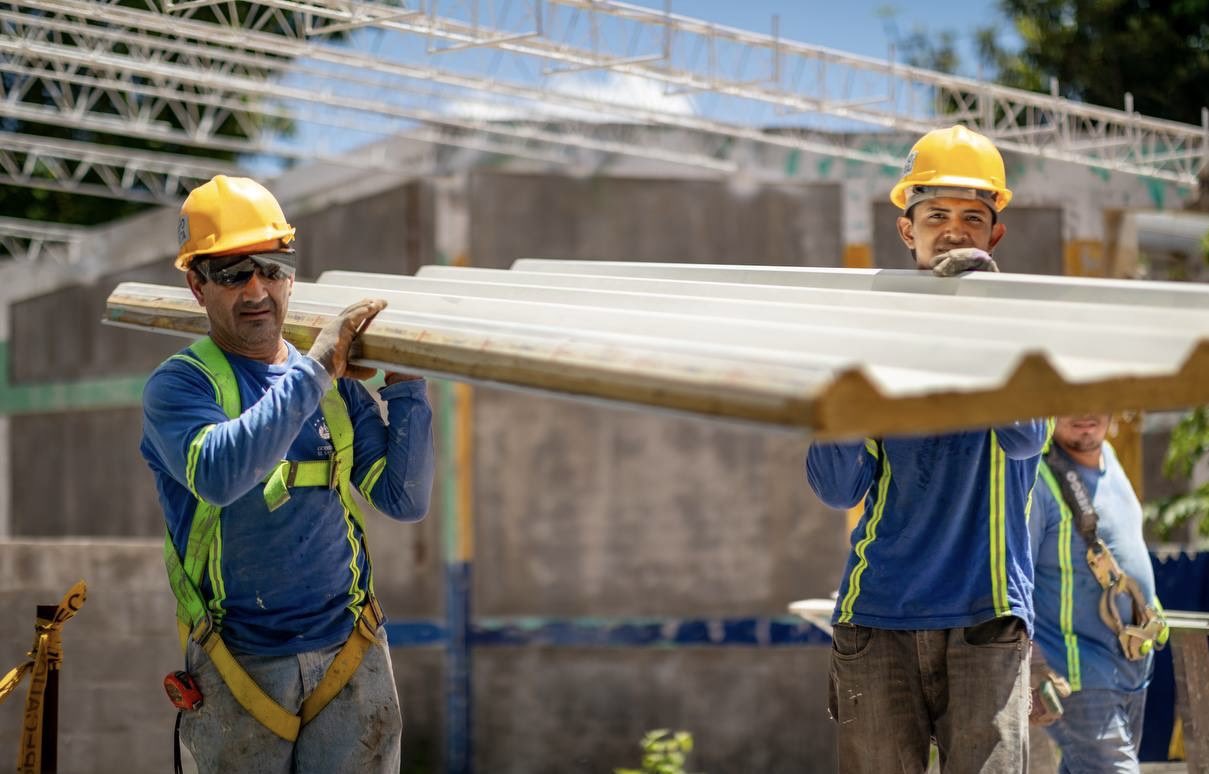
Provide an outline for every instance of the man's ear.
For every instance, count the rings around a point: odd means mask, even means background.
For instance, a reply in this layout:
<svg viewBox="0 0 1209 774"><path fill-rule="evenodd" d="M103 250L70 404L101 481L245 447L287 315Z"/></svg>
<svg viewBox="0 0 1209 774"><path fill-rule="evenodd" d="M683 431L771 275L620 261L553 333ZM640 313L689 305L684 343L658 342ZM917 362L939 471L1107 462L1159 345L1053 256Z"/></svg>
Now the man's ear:
<svg viewBox="0 0 1209 774"><path fill-rule="evenodd" d="M202 281L198 276L196 271L191 269L186 271L186 277L187 283L193 295L199 304L204 308L205 304L204 295L202 291Z"/></svg>
<svg viewBox="0 0 1209 774"><path fill-rule="evenodd" d="M904 216L897 217L896 225L900 238L909 250L913 250L916 248L912 221L908 218Z"/></svg>
<svg viewBox="0 0 1209 774"><path fill-rule="evenodd" d="M992 229L991 237L989 241L988 252L992 251L1000 240L1002 239L1006 232L1006 228L1005 224L1001 222L997 222Z"/></svg>

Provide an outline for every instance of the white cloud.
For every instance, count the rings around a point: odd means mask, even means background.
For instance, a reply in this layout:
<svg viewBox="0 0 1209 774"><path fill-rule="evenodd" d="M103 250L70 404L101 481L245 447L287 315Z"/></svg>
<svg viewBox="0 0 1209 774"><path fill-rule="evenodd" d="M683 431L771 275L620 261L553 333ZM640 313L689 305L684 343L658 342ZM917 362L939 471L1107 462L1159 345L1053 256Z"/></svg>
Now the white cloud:
<svg viewBox="0 0 1209 774"><path fill-rule="evenodd" d="M455 116L477 120L529 120L552 118L597 122L634 121L623 111L609 112L608 105L639 109L674 116L687 116L697 114L692 97L682 94L667 94L662 84L636 76L611 72L599 73L581 73L551 77L549 90L556 95L563 94L588 99L601 104L599 108L588 110L573 105L548 102L537 104L525 101L489 101L468 99L451 101L442 106L443 112Z"/></svg>

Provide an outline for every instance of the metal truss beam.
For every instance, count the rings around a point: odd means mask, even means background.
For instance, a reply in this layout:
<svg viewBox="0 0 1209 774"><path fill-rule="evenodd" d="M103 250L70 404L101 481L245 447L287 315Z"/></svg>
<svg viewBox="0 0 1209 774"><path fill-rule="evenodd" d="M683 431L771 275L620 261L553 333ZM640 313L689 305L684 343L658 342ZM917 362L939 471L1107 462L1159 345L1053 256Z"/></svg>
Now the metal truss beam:
<svg viewBox="0 0 1209 774"><path fill-rule="evenodd" d="M80 247L87 229L59 224L0 217L0 260L7 258L22 261L51 261L70 264L78 260Z"/></svg>
<svg viewBox="0 0 1209 774"><path fill-rule="evenodd" d="M238 171L235 165L193 156L177 155L14 133L0 133L0 182L37 188L119 198L156 204L178 203L193 187L216 174L233 174Z"/></svg>
<svg viewBox="0 0 1209 774"><path fill-rule="evenodd" d="M363 0L261 0L259 13L297 20L283 27L285 34L308 38L325 34L325 24L339 30L380 28L424 37L430 54L479 47L543 62L546 75L586 69L615 71L663 83L668 90L713 95L770 106L780 111L809 113L854 120L874 126L920 131L960 120L996 138L1001 148L1190 184L1209 163L1209 110L1199 127L1072 101L785 40L776 33L765 36L670 13L670 1L662 12L610 0L532 0L498 6L490 0L429 0L426 13L419 13L419 0L382 2ZM190 2L163 0L165 9L184 17L221 4L209 0Z"/></svg>

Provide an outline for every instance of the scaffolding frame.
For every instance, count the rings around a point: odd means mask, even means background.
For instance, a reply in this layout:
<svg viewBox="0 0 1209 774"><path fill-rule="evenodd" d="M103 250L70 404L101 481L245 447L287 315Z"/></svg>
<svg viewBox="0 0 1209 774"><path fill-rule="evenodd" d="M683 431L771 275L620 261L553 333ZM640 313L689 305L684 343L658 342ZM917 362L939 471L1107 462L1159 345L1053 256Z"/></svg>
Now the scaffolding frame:
<svg viewBox="0 0 1209 774"><path fill-rule="evenodd" d="M1104 108L785 40L774 17L770 34L752 33L672 13L670 0L659 10L609 0L347 0L147 0L138 8L110 0L16 0L0 10L0 117L58 127L92 139L88 143L14 134L0 140L0 178L6 183L172 204L199 180L238 166L222 161L116 147L119 137L154 140L176 150L195 149L292 161L318 160L367 169L393 169L385 143L371 141L398 134L442 148L465 148L590 172L618 155L764 182L787 179L785 156L799 152L897 166L906 150L896 132L918 132L959 121L990 135L1002 149L1195 186L1209 159L1209 110L1200 127L1139 116L1125 95L1126 111ZM662 101L642 105L585 88L571 76L600 73L657 86ZM280 129L290 122L334 129L366 139L359 147L324 148L292 142ZM736 140L750 143L755 150L735 157Z"/></svg>

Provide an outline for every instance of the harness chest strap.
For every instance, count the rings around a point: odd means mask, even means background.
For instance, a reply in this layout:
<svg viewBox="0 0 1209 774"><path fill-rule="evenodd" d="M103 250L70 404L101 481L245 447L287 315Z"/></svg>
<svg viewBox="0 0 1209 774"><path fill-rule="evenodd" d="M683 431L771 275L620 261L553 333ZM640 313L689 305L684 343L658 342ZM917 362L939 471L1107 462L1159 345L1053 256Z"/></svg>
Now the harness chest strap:
<svg viewBox="0 0 1209 774"><path fill-rule="evenodd" d="M223 597L220 557L211 547L220 542L219 517L222 509L199 498L183 563L168 535L165 540L165 556L170 582L178 602L178 624L183 648L187 637L196 640L206 652L237 701L262 724L287 741L294 741L300 728L327 705L355 673L366 651L375 641L383 616L373 592L372 571L367 548L368 587L353 632L297 715L291 713L264 692L233 657L220 636ZM270 511L288 502L290 486L323 486L337 491L341 502L359 527L365 547L364 519L351 493L353 434L347 409L335 386L323 398L322 412L330 430L335 452L329 460L299 462L282 460L266 478L264 497ZM241 411L238 387L226 355L207 337L189 347L193 356L174 355L197 368L211 381L217 401L229 418L238 417ZM201 578L208 568L215 594L208 603L200 593Z"/></svg>
<svg viewBox="0 0 1209 774"><path fill-rule="evenodd" d="M1086 488L1075 466L1055 447L1051 447L1045 458L1045 463L1056 476L1060 498L1074 517L1077 530L1083 538L1087 547L1085 558L1091 572L1102 589L1099 605L1099 614L1103 622L1117 637L1124 653L1129 660L1139 660L1156 647L1164 648L1169 636L1169 630L1161 612L1148 604L1138 583L1124 572L1106 544L1097 534L1098 517ZM1132 610L1132 623L1126 625L1122 620L1115 601L1116 594L1130 595Z"/></svg>

